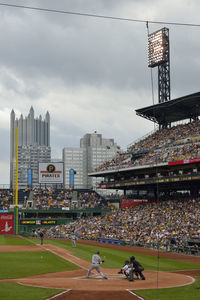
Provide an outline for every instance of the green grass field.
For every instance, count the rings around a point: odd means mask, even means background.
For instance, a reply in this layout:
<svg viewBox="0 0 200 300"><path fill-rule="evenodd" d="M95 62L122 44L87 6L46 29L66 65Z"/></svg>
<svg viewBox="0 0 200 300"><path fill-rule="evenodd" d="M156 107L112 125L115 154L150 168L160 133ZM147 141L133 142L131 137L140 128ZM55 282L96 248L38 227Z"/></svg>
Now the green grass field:
<svg viewBox="0 0 200 300"><path fill-rule="evenodd" d="M137 291L137 294L149 300L153 300L157 299L162 300L170 300L168 299L175 300L199 300L200 298L200 277L197 277L195 282L194 284L183 287L172 288L148 290L143 290Z"/></svg>
<svg viewBox="0 0 200 300"><path fill-rule="evenodd" d="M83 244L79 244L77 248L72 248L71 243L66 241L58 240L51 240L47 242L63 248L71 251L74 255L90 262L93 254L98 250L100 251L101 257L106 257L103 267L108 268L121 268L125 260L129 259L130 256L134 255L142 264L146 270L158 270L158 261L157 257L153 257L153 256L129 252L114 250L109 248L99 247L91 246ZM184 262L171 259L161 258L159 260L159 270L162 271L183 270L196 269L200 269L200 265L192 263Z"/></svg>
<svg viewBox="0 0 200 300"><path fill-rule="evenodd" d="M42 274L56 272L78 269L78 267L67 261L49 252L45 251L41 251L37 252L16 252L0 253L1 268L0 269L0 279L7 279L25 277L29 276Z"/></svg>
<svg viewBox="0 0 200 300"><path fill-rule="evenodd" d="M53 289L41 288L25 286L12 282L2 282L4 283L0 283L0 299L5 300L23 300L21 299L30 300L42 300L62 292L62 290L58 289Z"/></svg>
<svg viewBox="0 0 200 300"><path fill-rule="evenodd" d="M13 237L6 236L0 235L0 245L31 245L33 244L30 240L21 238Z"/></svg>
<svg viewBox="0 0 200 300"><path fill-rule="evenodd" d="M62 240L49 240L44 243L50 243L71 251L74 255L90 262L92 255L96 250L100 250L101 257L105 257L104 268L116 268L120 269L126 259L133 255L142 263L146 270L158 270L162 271L194 269L200 269L200 265L192 263L178 261L170 259L160 258L158 263L157 257L129 252L115 250L108 248L91 246L78 243L77 248L72 248L71 242L69 242ZM40 251L38 252L20 252L0 253L1 266L0 271L0 279L16 278L59 271L78 269L78 267L62 259L47 251ZM169 300L167 299L186 300L188 299L193 300L200 299L200 276L193 285L183 287L152 290L141 290L136 293L148 300ZM60 292L60 290L28 287L22 286L15 283L7 282L0 282L0 298L7 300L18 299L22 298L27 299L41 300ZM31 245L39 243L39 239L30 239L12 238L0 236L0 247L3 245Z"/></svg>

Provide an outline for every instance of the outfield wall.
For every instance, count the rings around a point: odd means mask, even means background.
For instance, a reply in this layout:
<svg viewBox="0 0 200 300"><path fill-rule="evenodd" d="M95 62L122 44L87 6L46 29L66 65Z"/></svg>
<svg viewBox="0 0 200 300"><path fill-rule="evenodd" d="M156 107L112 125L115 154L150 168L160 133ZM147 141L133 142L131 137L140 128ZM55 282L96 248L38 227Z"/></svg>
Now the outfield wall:
<svg viewBox="0 0 200 300"><path fill-rule="evenodd" d="M21 234L30 234L35 230L38 228L43 228L41 227L47 228L58 225L65 224L72 222L83 217L87 217L102 216L111 211L107 209L100 210L102 209L91 209L77 210L79 209L73 210L69 210L55 209L43 210L29 209L23 210L25 209L19 209L18 216L18 222L15 223L18 224L18 231L16 231L16 233Z"/></svg>

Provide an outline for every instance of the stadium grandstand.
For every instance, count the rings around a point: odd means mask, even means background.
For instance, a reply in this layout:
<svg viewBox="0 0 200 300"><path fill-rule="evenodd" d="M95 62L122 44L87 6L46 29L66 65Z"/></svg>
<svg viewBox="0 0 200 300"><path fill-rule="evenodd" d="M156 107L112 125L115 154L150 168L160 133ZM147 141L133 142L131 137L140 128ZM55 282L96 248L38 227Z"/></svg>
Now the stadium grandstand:
<svg viewBox="0 0 200 300"><path fill-rule="evenodd" d="M200 93L190 95L163 103L136 111L142 116L157 123L158 129L145 137L128 146L127 150L120 153L110 161L105 163L89 173L89 176L104 178L98 189L111 190L110 195L102 196L95 191L91 190L40 188L27 189L19 191L19 233L38 237L41 228L47 238L70 238L75 232L77 239L94 240L101 242L124 245L130 245L184 253L200 255L200 201L199 191L200 169L200 125L198 104L200 99ZM12 190L2 190L0 192L0 201L1 209L13 209Z"/></svg>
<svg viewBox="0 0 200 300"><path fill-rule="evenodd" d="M121 153L110 161L105 163L94 171L90 172L89 176L95 176L104 178L100 187L108 189L123 189L125 196L128 190L132 190L139 195L142 191L150 194L157 198L158 188L159 183L159 193L164 193L168 194L179 191L184 191L196 197L199 195L200 163L200 122L198 118L200 114L199 105L200 97L200 93L196 93L181 98L158 104L153 107L138 110L142 116L157 122L159 128L145 138L138 141L128 147L127 151ZM179 121L183 121L181 125Z"/></svg>
<svg viewBox="0 0 200 300"><path fill-rule="evenodd" d="M200 255L200 201L199 190L200 168L200 122L198 118L200 111L193 110L193 106L197 107L200 99L200 92L178 99L169 101L168 103L157 105L153 108L140 110L140 114L152 120L158 124L158 129L145 137L128 146L127 151L119 153L117 157L93 170L89 175L104 178L99 188L112 190L111 194L103 202L108 208L105 214L91 215L83 214L68 223L45 228L45 236L51 238L63 238L70 239L74 232L78 239L99 241L105 243L136 246L167 251L172 251L196 255ZM123 190L123 194L114 193L113 190ZM72 195L67 193L67 201ZM163 121L160 115L165 116ZM155 116L159 116L156 121ZM180 125L179 121L184 121ZM34 234L39 234L36 230Z"/></svg>
<svg viewBox="0 0 200 300"><path fill-rule="evenodd" d="M47 227L59 224L66 224L81 217L103 215L110 209L106 200L99 194L92 190L61 189L51 188L43 188L45 189L37 188L29 188L25 189L18 190L18 213L19 217L18 224L18 232L21 234L30 234L40 227ZM15 205L13 202L13 191L9 189L0 189L0 210L5 213L10 212L14 212Z"/></svg>
<svg viewBox="0 0 200 300"><path fill-rule="evenodd" d="M105 243L125 245L135 246L161 250L178 252L190 254L200 255L200 228L199 224L200 216L200 208L199 199L192 198L188 195L183 195L178 193L169 198L161 198L159 202L154 202L147 204L142 204L127 208L115 209L103 216L97 216L90 218L82 218L72 223L55 226L46 230L45 235L49 238L65 238L69 239L74 232L79 239L88 240L93 240Z"/></svg>

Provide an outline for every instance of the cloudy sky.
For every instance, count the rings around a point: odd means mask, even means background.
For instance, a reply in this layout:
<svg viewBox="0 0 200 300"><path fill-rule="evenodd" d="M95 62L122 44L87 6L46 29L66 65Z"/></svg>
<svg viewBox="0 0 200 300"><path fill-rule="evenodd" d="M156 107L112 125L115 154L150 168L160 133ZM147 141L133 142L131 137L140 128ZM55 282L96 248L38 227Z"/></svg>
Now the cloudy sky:
<svg viewBox="0 0 200 300"><path fill-rule="evenodd" d="M52 157L60 158L63 147L79 147L80 138L85 134L96 131L102 134L104 138L114 138L118 145L123 149L140 137L155 129L153 123L135 115L135 110L152 104L152 98L150 70L147 65L147 29L145 23L121 21L39 11L9 7L0 5L0 30L1 34L0 47L0 134L1 144L0 167L0 184L9 184L9 165L10 113L13 108L18 118L21 113L26 117L32 105L37 117L41 114L44 119L47 109L51 118L51 137ZM0 3L5 3L76 12L153 21L192 23L200 24L199 16L200 6L200 1L194 0L61 0L7 0ZM165 26L169 28L170 42L171 99L199 91L200 51L200 27L149 24L150 33ZM157 104L157 68L153 69L155 101Z"/></svg>

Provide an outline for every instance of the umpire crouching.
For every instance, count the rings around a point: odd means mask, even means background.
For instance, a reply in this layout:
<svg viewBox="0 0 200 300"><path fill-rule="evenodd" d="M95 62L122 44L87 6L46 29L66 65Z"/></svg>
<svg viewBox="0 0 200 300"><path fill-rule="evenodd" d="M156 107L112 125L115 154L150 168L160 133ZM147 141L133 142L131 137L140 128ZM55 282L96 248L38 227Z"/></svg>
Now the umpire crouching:
<svg viewBox="0 0 200 300"><path fill-rule="evenodd" d="M131 277L130 281L132 279L133 281L133 274L135 273L138 278L139 275L141 279L144 280L145 280L145 276L143 275L142 271L144 271L144 269L138 261L136 261L134 256L131 256L130 259L130 264L132 272L131 271L132 276L129 277Z"/></svg>

